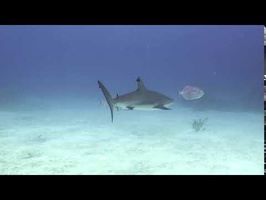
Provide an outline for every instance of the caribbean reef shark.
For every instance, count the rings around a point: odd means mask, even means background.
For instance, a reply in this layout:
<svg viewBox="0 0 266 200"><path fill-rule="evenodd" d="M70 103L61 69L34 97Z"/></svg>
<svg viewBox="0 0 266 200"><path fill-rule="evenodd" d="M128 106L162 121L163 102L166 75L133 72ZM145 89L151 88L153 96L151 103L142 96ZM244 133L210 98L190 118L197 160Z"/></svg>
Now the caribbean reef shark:
<svg viewBox="0 0 266 200"><path fill-rule="evenodd" d="M118 110L122 109L133 110L153 110L157 109L166 110L171 110L171 109L167 107L172 104L173 104L174 100L164 95L157 92L146 89L143 82L139 76L137 79L138 86L137 90L120 96L118 93L116 98L112 98L111 94L109 92L103 84L98 79L98 84L103 93L110 108L111 114L111 119L113 123L113 109L115 108Z"/></svg>

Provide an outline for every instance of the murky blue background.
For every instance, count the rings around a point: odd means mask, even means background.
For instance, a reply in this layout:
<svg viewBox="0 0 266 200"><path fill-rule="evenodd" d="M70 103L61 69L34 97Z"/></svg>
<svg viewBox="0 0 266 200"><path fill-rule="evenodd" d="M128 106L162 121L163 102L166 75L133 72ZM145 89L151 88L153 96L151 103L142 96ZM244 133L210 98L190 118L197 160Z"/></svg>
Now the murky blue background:
<svg viewBox="0 0 266 200"><path fill-rule="evenodd" d="M122 94L136 89L136 76L141 76L147 88L161 92L173 98L179 103L199 109L250 110L263 110L262 96L263 86L262 76L263 72L263 26L256 25L234 26L187 26L119 26L115 25L103 26L56 26L36 26L0 26L0 101L2 106L13 101L18 102L21 98L29 96L52 98L68 97L89 98L93 99L99 96L97 80L101 80L114 96L117 93ZM178 92L186 85L196 85L205 91L205 97L200 100L188 103L178 96Z"/></svg>

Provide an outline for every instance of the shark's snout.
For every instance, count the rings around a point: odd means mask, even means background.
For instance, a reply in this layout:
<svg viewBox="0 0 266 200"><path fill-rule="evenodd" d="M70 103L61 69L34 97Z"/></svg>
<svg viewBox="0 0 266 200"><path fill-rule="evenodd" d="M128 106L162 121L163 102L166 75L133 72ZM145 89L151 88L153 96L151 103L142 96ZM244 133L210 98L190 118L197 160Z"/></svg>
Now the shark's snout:
<svg viewBox="0 0 266 200"><path fill-rule="evenodd" d="M169 106L173 104L174 102L174 100L173 99L169 99L166 103L167 106Z"/></svg>
<svg viewBox="0 0 266 200"><path fill-rule="evenodd" d="M167 107L168 107L174 103L174 100L168 97L165 97L163 101L160 103L163 105Z"/></svg>

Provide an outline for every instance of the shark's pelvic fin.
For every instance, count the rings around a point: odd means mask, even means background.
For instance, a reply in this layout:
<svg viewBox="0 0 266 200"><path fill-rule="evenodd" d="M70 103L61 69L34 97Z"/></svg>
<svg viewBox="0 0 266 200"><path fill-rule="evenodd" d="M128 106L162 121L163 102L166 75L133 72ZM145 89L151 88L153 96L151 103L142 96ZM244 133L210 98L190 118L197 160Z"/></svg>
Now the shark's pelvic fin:
<svg viewBox="0 0 266 200"><path fill-rule="evenodd" d="M133 110L135 108L131 106L127 106L127 107L129 110Z"/></svg>
<svg viewBox="0 0 266 200"><path fill-rule="evenodd" d="M160 104L160 105L155 106L152 108L156 108L164 110L171 110L171 109L164 106L165 105Z"/></svg>
<svg viewBox="0 0 266 200"><path fill-rule="evenodd" d="M146 87L145 87L143 82L141 78L139 77L141 76L139 76L136 81L138 82L138 86L137 91L147 90L146 89Z"/></svg>

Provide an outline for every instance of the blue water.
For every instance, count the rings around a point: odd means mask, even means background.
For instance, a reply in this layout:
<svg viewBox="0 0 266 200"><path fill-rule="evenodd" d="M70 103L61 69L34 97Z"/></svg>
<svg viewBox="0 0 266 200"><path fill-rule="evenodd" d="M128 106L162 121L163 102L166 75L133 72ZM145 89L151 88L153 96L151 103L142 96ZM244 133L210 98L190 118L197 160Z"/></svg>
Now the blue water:
<svg viewBox="0 0 266 200"><path fill-rule="evenodd" d="M263 174L263 78L264 69L263 36L263 25L227 26L223 25L209 26L192 25L188 26L117 26L113 25L105 26L39 26L0 26L0 137L2 154L0 154L0 174L246 174ZM146 87L173 98L175 102L171 111L120 111L114 113L114 123L111 123L109 106L99 106L100 101L105 99L98 86L97 80L101 80L113 96L119 95L136 90L137 86L136 80L138 76L142 78ZM190 101L184 99L177 93L187 85L193 85L202 89L205 93L202 98ZM191 127L191 120L207 117L206 132L194 133ZM195 163L208 163L204 168ZM118 162L129 163L122 167ZM123 155L132 153L130 159ZM52 160L57 164L50 168ZM221 159L213 160L218 155ZM171 160L165 160L168 155ZM183 168L175 167L181 164ZM187 154L188 147L191 154ZM159 159L154 160L157 154Z"/></svg>

